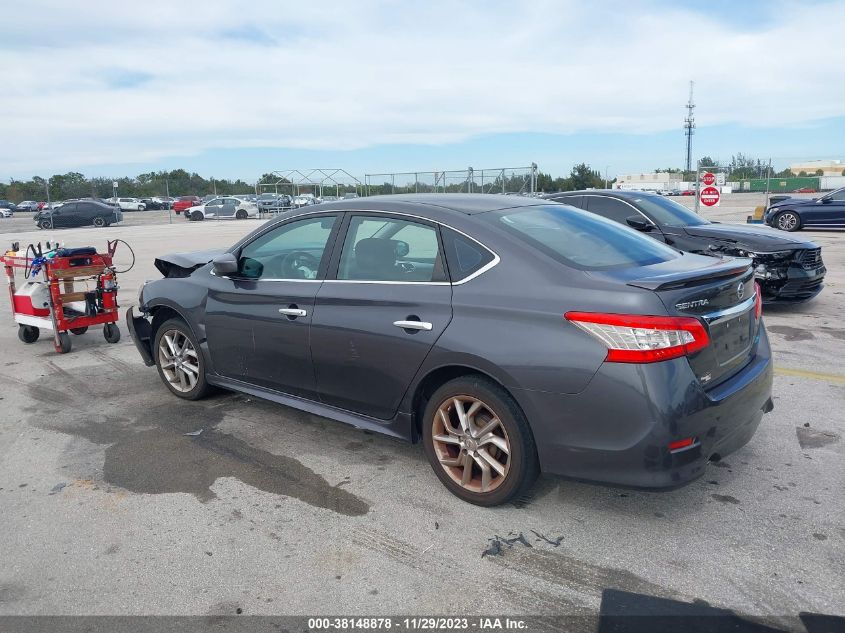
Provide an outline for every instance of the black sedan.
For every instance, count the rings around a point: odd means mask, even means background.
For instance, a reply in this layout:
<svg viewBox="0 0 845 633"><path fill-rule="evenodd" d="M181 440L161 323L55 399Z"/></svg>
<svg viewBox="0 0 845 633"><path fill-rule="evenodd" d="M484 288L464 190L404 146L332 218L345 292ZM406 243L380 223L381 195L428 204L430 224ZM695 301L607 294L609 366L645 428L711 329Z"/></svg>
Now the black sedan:
<svg viewBox="0 0 845 633"><path fill-rule="evenodd" d="M802 228L845 228L845 186L818 198L789 198L773 203L764 215L764 221L769 225L775 228L786 231L796 231Z"/></svg>
<svg viewBox="0 0 845 633"><path fill-rule="evenodd" d="M119 208L99 201L91 200L80 200L66 203L55 209L42 210L34 215L34 220L39 228L47 230L57 228L88 226L103 227L122 221L122 213Z"/></svg>
<svg viewBox="0 0 845 633"><path fill-rule="evenodd" d="M430 194L356 199L306 207L265 224L227 250L161 256L154 263L164 277L147 283L139 295L140 315L127 311L128 329L146 365L156 365L164 385L177 397L193 400L206 395L212 386L245 393L394 437L421 442L437 477L459 498L481 505L498 505L526 491L539 471L647 487L678 486L703 474L707 462L739 449L751 439L764 413L771 409L772 362L752 267L747 259L722 260L679 252L626 227L562 204L506 196Z"/></svg>
<svg viewBox="0 0 845 633"><path fill-rule="evenodd" d="M813 242L774 231L769 228L750 225L723 224L709 221L675 201L648 192L617 190L587 190L550 194L546 198L572 205L622 224L628 225L680 250L705 255L753 258L756 280L761 284L764 303L809 301L821 291L826 270L821 257L821 248Z"/></svg>

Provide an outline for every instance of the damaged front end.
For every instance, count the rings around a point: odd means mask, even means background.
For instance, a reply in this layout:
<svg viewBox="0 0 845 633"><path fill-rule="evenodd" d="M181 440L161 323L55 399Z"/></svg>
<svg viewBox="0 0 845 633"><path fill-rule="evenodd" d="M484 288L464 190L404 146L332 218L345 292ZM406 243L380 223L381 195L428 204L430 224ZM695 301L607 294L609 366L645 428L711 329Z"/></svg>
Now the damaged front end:
<svg viewBox="0 0 845 633"><path fill-rule="evenodd" d="M808 301L821 292L826 269L821 258L821 248L803 248L760 253L733 246L720 249L726 255L751 258L753 262L755 279L761 285L764 303L798 303Z"/></svg>

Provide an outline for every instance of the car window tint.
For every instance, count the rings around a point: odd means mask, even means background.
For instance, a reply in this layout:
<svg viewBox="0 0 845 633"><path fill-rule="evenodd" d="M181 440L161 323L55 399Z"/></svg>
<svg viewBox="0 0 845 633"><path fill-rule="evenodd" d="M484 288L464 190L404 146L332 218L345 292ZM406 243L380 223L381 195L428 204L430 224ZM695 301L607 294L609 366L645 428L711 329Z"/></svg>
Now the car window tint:
<svg viewBox="0 0 845 633"><path fill-rule="evenodd" d="M77 203L65 203L67 204L63 204L60 208L63 213L74 212L76 212L77 208Z"/></svg>
<svg viewBox="0 0 845 633"><path fill-rule="evenodd" d="M287 223L258 237L252 242L242 248L239 258L239 276L252 279L316 279L332 229L336 220L336 216L321 216Z"/></svg>
<svg viewBox="0 0 845 633"><path fill-rule="evenodd" d="M450 274L453 281L458 281L465 278L485 266L494 259L493 253L475 241L451 229L443 227L442 230L444 246Z"/></svg>
<svg viewBox="0 0 845 633"><path fill-rule="evenodd" d="M445 277L436 229L431 226L399 219L362 216L353 216L347 234L341 255L337 278L343 280L422 282L443 281Z"/></svg>
<svg viewBox="0 0 845 633"><path fill-rule="evenodd" d="M647 215L659 225L678 227L687 226L696 226L710 223L709 221L698 215L693 211L674 201L662 196L652 195L643 195L631 199L632 203L636 205Z"/></svg>
<svg viewBox="0 0 845 633"><path fill-rule="evenodd" d="M844 188L837 191L835 191L828 196L831 200L838 201L845 201L845 188Z"/></svg>
<svg viewBox="0 0 845 633"><path fill-rule="evenodd" d="M671 260L680 256L677 252L665 245L632 229L590 213L555 205L526 207L518 210L508 209L492 216L497 219L501 227L527 244L563 263L580 269L606 269L648 265Z"/></svg>
<svg viewBox="0 0 845 633"><path fill-rule="evenodd" d="M604 196L584 196L586 203L586 209L596 214L623 224L627 224L626 219L631 216L641 216L631 205L619 200Z"/></svg>
<svg viewBox="0 0 845 633"><path fill-rule="evenodd" d="M586 202L584 196L563 196L565 197L556 198L555 201L560 203L569 205L574 206L578 208L586 208Z"/></svg>

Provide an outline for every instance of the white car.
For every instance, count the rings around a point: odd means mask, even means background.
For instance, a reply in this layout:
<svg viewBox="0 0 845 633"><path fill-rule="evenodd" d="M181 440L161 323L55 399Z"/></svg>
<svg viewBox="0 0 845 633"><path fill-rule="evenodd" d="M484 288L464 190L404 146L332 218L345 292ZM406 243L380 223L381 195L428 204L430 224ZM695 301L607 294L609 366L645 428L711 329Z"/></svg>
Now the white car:
<svg viewBox="0 0 845 633"><path fill-rule="evenodd" d="M13 217L13 211L9 209L5 208L0 208L0 217L6 218L10 218Z"/></svg>
<svg viewBox="0 0 845 633"><path fill-rule="evenodd" d="M107 200L113 204L117 204L122 211L141 211L146 210L146 205L135 198L120 197L116 198L113 197Z"/></svg>
<svg viewBox="0 0 845 633"><path fill-rule="evenodd" d="M301 194L293 198L292 207L297 208L313 204L316 204L316 197L312 194Z"/></svg>
<svg viewBox="0 0 845 633"><path fill-rule="evenodd" d="M187 220L199 221L205 219L243 219L259 217L259 207L254 203L235 197L228 197L219 197L211 200L204 204L194 206L187 209L184 214Z"/></svg>

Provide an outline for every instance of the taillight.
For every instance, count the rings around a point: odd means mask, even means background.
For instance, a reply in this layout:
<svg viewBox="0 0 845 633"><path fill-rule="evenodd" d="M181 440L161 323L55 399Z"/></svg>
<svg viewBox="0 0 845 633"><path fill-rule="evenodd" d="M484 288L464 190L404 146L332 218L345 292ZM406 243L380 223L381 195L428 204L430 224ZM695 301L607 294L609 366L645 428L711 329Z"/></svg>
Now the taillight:
<svg viewBox="0 0 845 633"><path fill-rule="evenodd" d="M573 324L602 342L608 348L606 362L639 363L651 363L689 355L706 347L709 343L709 337L702 323L695 318L687 317L653 316L574 312L568 312L563 316Z"/></svg>
<svg viewBox="0 0 845 633"><path fill-rule="evenodd" d="M755 282L755 319L758 320L762 317L762 296L761 287L759 283Z"/></svg>

